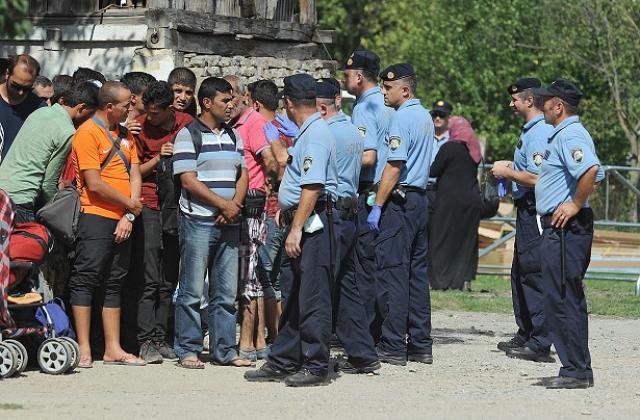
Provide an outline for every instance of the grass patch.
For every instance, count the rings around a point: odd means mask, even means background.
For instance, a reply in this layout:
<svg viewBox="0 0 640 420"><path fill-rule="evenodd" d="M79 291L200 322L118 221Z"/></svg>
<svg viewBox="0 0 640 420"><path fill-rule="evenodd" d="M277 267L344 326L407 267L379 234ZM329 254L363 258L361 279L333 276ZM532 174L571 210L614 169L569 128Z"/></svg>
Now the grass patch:
<svg viewBox="0 0 640 420"><path fill-rule="evenodd" d="M509 277L503 276L479 276L472 284L472 293L466 293L459 291L431 291L432 306L435 311L440 310L504 313L512 313L512 303L510 281ZM627 318L640 319L640 297L634 296L634 286L631 282L612 281L586 280L589 313L593 315L601 315Z"/></svg>
<svg viewBox="0 0 640 420"><path fill-rule="evenodd" d="M6 403L0 403L0 410L17 410L24 409L24 406L20 404Z"/></svg>

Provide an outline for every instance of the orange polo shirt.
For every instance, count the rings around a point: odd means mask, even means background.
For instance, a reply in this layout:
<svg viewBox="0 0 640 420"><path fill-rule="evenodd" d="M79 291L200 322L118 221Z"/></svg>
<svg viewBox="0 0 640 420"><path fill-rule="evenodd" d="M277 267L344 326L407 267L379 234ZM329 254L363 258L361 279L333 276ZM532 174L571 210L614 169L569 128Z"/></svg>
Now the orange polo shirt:
<svg viewBox="0 0 640 420"><path fill-rule="evenodd" d="M80 188L81 194L80 199L83 212L118 220L124 215L126 209L120 205L105 201L101 199L84 187L84 182L82 171L89 169L95 169L100 170L101 165L110 153L112 145L104 129L90 118L78 128L73 140L72 151L72 157L76 175L76 184ZM122 159L117 152L101 173L102 181L126 196L131 197L130 177ZM130 164L139 164L135 142L132 135L128 133L127 138L121 140L120 149ZM115 141L118 136L118 130L110 132Z"/></svg>

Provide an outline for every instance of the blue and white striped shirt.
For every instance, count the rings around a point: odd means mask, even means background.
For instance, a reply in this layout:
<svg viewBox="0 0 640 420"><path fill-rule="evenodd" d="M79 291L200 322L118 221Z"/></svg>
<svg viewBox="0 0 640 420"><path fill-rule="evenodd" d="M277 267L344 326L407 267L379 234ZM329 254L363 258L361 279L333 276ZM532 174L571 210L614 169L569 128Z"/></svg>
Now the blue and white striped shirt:
<svg viewBox="0 0 640 420"><path fill-rule="evenodd" d="M202 149L197 156L190 132L186 127L179 131L175 138L173 162L173 169L174 175L190 172L197 172L197 179L206 185L213 192L222 198L229 200L234 197L236 189L236 183L242 169L246 167L242 139L234 129L236 140L235 144L228 132L231 128L225 127L217 133L212 131L197 118L194 122L202 132ZM218 209L189 196L183 187L179 201L180 209L185 214L198 217L215 217L218 213Z"/></svg>

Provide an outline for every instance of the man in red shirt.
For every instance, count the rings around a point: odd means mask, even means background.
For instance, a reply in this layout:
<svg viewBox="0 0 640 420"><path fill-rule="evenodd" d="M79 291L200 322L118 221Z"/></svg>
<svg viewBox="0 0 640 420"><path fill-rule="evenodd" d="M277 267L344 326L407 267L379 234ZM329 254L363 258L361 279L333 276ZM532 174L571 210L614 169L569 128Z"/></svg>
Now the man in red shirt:
<svg viewBox="0 0 640 420"><path fill-rule="evenodd" d="M174 111L174 94L168 82L160 81L150 85L141 98L147 113L138 117L137 121L142 128L136 139L140 161L140 170L142 177L142 195L143 201L142 218L137 224L134 239L136 249L143 260L144 284L141 296L138 302L138 332L137 339L140 346L140 357L149 363L162 363L163 358L172 359L176 357L174 351L165 341L167 322L172 296L178 277L179 254L177 232L173 234L163 226L157 189L157 167L164 157L168 163L173 153L173 142L176 134L193 119L188 114Z"/></svg>
<svg viewBox="0 0 640 420"><path fill-rule="evenodd" d="M268 354L265 337L264 293L257 274L258 258L258 248L263 245L266 239L266 230L264 212L266 197L265 182L270 173L277 174L277 165L265 136L264 127L269 121L248 104L250 99L242 80L237 77L226 76L225 79L231 83L236 104L232 112L232 122L243 140L245 159L249 176L249 188L242 213L245 217L243 228L243 242L248 247L241 265L239 296L240 308L242 320L240 332L239 353L241 358L253 360L266 358Z"/></svg>

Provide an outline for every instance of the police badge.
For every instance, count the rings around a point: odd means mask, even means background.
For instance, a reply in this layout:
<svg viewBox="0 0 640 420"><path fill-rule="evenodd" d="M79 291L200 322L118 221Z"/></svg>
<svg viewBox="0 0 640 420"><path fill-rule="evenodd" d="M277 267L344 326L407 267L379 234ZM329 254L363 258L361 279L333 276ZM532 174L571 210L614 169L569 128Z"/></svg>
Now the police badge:
<svg viewBox="0 0 640 420"><path fill-rule="evenodd" d="M572 149L571 154L571 155L573 159L576 163L581 163L583 159L584 155L583 150L580 148L575 148L577 149Z"/></svg>
<svg viewBox="0 0 640 420"><path fill-rule="evenodd" d="M543 162L544 156L543 154L539 152L535 152L533 155L532 160L533 158L533 162L537 167L541 166L542 162Z"/></svg>
<svg viewBox="0 0 640 420"><path fill-rule="evenodd" d="M308 174L307 173L310 169L312 165L312 157L307 156L307 157L304 158L303 164L303 168L304 174Z"/></svg>
<svg viewBox="0 0 640 420"><path fill-rule="evenodd" d="M401 141L400 137L394 136L389 138L389 147L391 151L394 151L398 149L401 143Z"/></svg>

